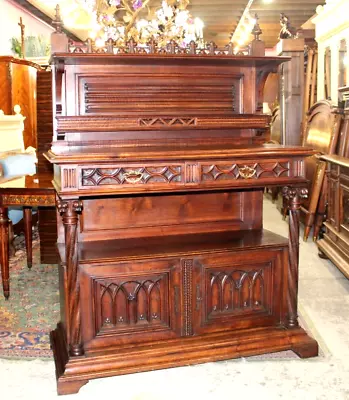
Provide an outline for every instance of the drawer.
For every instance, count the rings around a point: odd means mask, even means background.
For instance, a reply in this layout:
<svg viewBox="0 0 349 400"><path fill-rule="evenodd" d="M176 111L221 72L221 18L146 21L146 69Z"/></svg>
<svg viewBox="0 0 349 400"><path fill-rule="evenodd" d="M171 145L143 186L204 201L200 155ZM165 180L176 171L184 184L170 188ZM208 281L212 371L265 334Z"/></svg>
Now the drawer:
<svg viewBox="0 0 349 400"><path fill-rule="evenodd" d="M277 183L278 181L283 182L289 179L303 177L304 175L304 168L302 160L290 160L284 159L282 160L270 160L257 162L248 160L243 162L239 161L224 162L220 161L219 162L201 163L199 165L199 171L200 183L205 186L217 186L234 184L234 182L239 182L239 186L243 180L252 184L257 181L265 182L267 184L269 182Z"/></svg>
<svg viewBox="0 0 349 400"><path fill-rule="evenodd" d="M172 191L187 189L225 188L229 187L233 188L254 186L281 185L303 181L305 176L304 159L282 159L263 160L256 162L256 160L215 160L204 162L194 161L174 161L155 163L135 163L71 166L67 167L63 166L59 173L55 173L55 179L62 192L74 192L78 190L95 193L99 192L118 191L126 193L134 193L146 191Z"/></svg>
<svg viewBox="0 0 349 400"><path fill-rule="evenodd" d="M179 186L184 184L184 167L179 163L170 164L164 163L159 164L133 164L105 166L80 167L80 189L103 188L114 187L137 187L144 186L148 188L154 186L158 188Z"/></svg>

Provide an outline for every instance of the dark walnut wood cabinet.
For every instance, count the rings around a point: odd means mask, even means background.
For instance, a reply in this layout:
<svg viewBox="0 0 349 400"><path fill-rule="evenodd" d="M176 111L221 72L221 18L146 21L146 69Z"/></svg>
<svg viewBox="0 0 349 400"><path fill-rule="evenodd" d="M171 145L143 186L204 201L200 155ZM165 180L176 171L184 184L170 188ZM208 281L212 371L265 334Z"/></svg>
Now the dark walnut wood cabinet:
<svg viewBox="0 0 349 400"><path fill-rule="evenodd" d="M349 145L349 87L344 87L338 90L342 94L344 101L344 108L337 153L336 155L327 155L321 156L321 160L327 162L327 172L326 177L328 193L327 218L325 224L325 233L323 238L317 242L320 252L320 256L328 258L342 271L345 276L349 278Z"/></svg>
<svg viewBox="0 0 349 400"><path fill-rule="evenodd" d="M53 58L55 131L52 147L46 156L54 165L54 184L57 194L59 252L62 261L60 268L61 321L51 337L55 357L59 394L74 393L90 379L291 349L302 357L317 356L317 343L298 325L297 311L299 210L306 191L304 159L313 153L310 149L262 144L269 140L270 117L261 113L263 87L267 75L288 59L229 55L213 51L206 54L179 54L174 52L103 54L84 54L80 51L73 54L55 54ZM282 186L290 208L290 238L284 238L263 229L262 220L263 190L265 186Z"/></svg>

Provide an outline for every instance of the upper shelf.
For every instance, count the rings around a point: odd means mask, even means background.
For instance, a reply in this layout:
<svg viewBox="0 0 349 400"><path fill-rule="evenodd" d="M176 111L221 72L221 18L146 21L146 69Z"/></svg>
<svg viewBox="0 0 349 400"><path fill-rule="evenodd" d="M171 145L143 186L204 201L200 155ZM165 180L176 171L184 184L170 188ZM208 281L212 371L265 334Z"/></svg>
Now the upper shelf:
<svg viewBox="0 0 349 400"><path fill-rule="evenodd" d="M164 53L148 54L144 53L140 54L136 53L107 54L85 53L56 53L52 55L52 61L54 64L63 62L67 65L98 65L103 64L107 65L116 64L149 64L150 61L152 65L161 64L183 64L194 65L198 64L205 65L215 63L223 65L233 65L237 67L276 67L290 60L290 57L270 57L240 56L224 54L178 54Z"/></svg>
<svg viewBox="0 0 349 400"><path fill-rule="evenodd" d="M273 144L255 145L248 146L244 145L225 146L218 143L215 145L187 146L183 147L178 145L174 146L122 148L117 146L101 147L78 146L66 147L62 147L60 154L59 149L47 152L45 156L52 163L62 163L116 161L125 161L129 162L143 160L185 160L220 159L244 159L254 157L270 158L299 157L305 157L316 153L311 149L299 146L286 146Z"/></svg>

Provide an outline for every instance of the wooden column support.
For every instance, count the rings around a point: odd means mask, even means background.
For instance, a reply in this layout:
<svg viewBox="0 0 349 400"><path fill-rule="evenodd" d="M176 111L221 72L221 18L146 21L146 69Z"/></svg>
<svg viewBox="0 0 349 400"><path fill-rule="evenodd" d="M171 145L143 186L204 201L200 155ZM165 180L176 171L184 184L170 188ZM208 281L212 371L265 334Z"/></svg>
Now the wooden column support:
<svg viewBox="0 0 349 400"><path fill-rule="evenodd" d="M284 187L283 194L288 204L289 214L289 257L287 301L288 307L288 328L294 328L298 327L298 313L297 308L298 286L299 255L299 217L302 200L307 197L308 191L306 188L300 188Z"/></svg>
<svg viewBox="0 0 349 400"><path fill-rule="evenodd" d="M68 308L66 311L68 315L67 322L67 342L69 347L69 351L72 356L80 356L84 354L83 346L81 342L81 331L80 308L80 287L77 272L78 267L77 246L77 233L78 215L82 210L82 202L78 200L59 200L57 203L58 210L62 217L65 233L66 257L67 280L68 300Z"/></svg>

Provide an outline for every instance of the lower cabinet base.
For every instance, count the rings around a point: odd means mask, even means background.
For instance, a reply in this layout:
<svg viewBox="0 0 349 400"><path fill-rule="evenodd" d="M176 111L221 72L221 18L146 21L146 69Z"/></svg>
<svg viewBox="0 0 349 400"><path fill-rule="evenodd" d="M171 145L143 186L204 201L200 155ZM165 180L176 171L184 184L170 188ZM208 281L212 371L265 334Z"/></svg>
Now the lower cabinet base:
<svg viewBox="0 0 349 400"><path fill-rule="evenodd" d="M329 237L325 235L325 238L317 241L317 245L320 251L320 258L324 258L323 255L330 259L345 276L349 279L349 264L347 256L341 249L341 248L334 243Z"/></svg>
<svg viewBox="0 0 349 400"><path fill-rule="evenodd" d="M87 354L77 357L70 357L68 354L62 326L58 324L57 329L51 332L51 342L56 366L57 390L60 395L77 393L81 387L91 379L134 373L202 363L288 350L293 350L299 357L304 358L314 357L318 355L318 345L316 341L308 336L301 327L289 329L272 327L223 332L200 336L167 340L159 342L146 343L106 349L102 351Z"/></svg>

